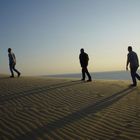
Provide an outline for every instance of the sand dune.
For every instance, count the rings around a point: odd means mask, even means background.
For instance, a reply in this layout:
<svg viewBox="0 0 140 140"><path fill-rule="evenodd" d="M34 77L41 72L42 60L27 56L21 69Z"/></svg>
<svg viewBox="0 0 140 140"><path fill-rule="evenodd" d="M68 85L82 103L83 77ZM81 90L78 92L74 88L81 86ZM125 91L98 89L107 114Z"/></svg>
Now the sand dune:
<svg viewBox="0 0 140 140"><path fill-rule="evenodd" d="M76 79L68 79L42 78L24 77L11 79L1 75L0 80L0 140L74 140L80 140L140 140L140 87L132 88L128 88L129 81L95 81L88 83L80 81Z"/></svg>

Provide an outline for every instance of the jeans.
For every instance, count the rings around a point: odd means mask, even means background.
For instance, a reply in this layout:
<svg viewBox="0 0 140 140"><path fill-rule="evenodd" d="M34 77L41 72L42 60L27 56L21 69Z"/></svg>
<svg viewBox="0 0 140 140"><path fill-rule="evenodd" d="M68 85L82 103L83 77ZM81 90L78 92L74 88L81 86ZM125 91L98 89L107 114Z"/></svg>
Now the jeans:
<svg viewBox="0 0 140 140"><path fill-rule="evenodd" d="M14 72L13 72L14 70L17 74L21 74L20 73L16 68L15 70L15 65L17 64L12 63L8 65L10 66L9 67L11 72L11 76L14 76Z"/></svg>
<svg viewBox="0 0 140 140"><path fill-rule="evenodd" d="M132 79L134 85L137 85L136 77L139 81L140 79L140 77L136 72L138 68L139 67L131 67L130 70L131 75Z"/></svg>

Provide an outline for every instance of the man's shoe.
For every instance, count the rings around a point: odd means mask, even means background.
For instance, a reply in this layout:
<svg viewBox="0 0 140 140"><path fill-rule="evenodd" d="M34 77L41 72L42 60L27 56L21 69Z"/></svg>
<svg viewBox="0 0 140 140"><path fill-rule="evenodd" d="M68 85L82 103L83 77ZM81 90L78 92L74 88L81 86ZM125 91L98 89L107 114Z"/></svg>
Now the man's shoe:
<svg viewBox="0 0 140 140"><path fill-rule="evenodd" d="M18 77L20 77L21 73L18 73Z"/></svg>
<svg viewBox="0 0 140 140"><path fill-rule="evenodd" d="M81 79L81 81L85 81L85 79Z"/></svg>
<svg viewBox="0 0 140 140"><path fill-rule="evenodd" d="M11 74L10 78L14 78L13 74L12 76Z"/></svg>
<svg viewBox="0 0 140 140"><path fill-rule="evenodd" d="M134 84L131 84L130 87L136 87L138 85Z"/></svg>
<svg viewBox="0 0 140 140"><path fill-rule="evenodd" d="M87 82L91 82L93 80L90 79L88 80L87 81Z"/></svg>

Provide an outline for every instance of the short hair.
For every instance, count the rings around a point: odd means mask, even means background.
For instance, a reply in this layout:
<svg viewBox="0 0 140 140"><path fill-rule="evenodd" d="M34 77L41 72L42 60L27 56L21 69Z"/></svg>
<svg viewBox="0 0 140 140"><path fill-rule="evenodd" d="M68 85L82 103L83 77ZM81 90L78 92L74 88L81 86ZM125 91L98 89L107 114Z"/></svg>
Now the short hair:
<svg viewBox="0 0 140 140"><path fill-rule="evenodd" d="M128 48L131 52L132 50L132 46L128 46Z"/></svg>
<svg viewBox="0 0 140 140"><path fill-rule="evenodd" d="M83 47L82 49L81 47L81 51L84 51Z"/></svg>
<svg viewBox="0 0 140 140"><path fill-rule="evenodd" d="M8 48L8 52L11 52L12 49L10 48Z"/></svg>

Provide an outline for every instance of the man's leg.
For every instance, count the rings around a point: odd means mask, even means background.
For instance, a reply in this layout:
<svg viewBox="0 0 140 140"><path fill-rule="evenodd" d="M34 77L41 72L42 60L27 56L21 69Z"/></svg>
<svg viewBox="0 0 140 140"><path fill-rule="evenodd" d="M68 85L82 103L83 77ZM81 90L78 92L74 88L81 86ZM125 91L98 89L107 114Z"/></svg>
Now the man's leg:
<svg viewBox="0 0 140 140"><path fill-rule="evenodd" d="M82 80L85 80L85 68L82 67Z"/></svg>
<svg viewBox="0 0 140 140"><path fill-rule="evenodd" d="M11 73L11 76L9 77L14 77L13 68L13 64L9 64L9 68Z"/></svg>
<svg viewBox="0 0 140 140"><path fill-rule="evenodd" d="M20 72L16 69L15 68L15 63L13 66L13 70L18 74L18 78L20 76Z"/></svg>
<svg viewBox="0 0 140 140"><path fill-rule="evenodd" d="M138 69L134 68L130 68L132 69L130 70L133 83L134 87L135 86L137 85L136 76L136 70Z"/></svg>
<svg viewBox="0 0 140 140"><path fill-rule="evenodd" d="M140 80L140 76L136 73L136 75L135 75L138 80Z"/></svg>
<svg viewBox="0 0 140 140"><path fill-rule="evenodd" d="M85 68L85 71L88 77L88 81L89 81L93 80L91 79L91 75L89 73L87 68Z"/></svg>
<svg viewBox="0 0 140 140"><path fill-rule="evenodd" d="M136 73L135 76L138 80L140 80L140 76ZM136 72L137 72L138 67L136 67Z"/></svg>

